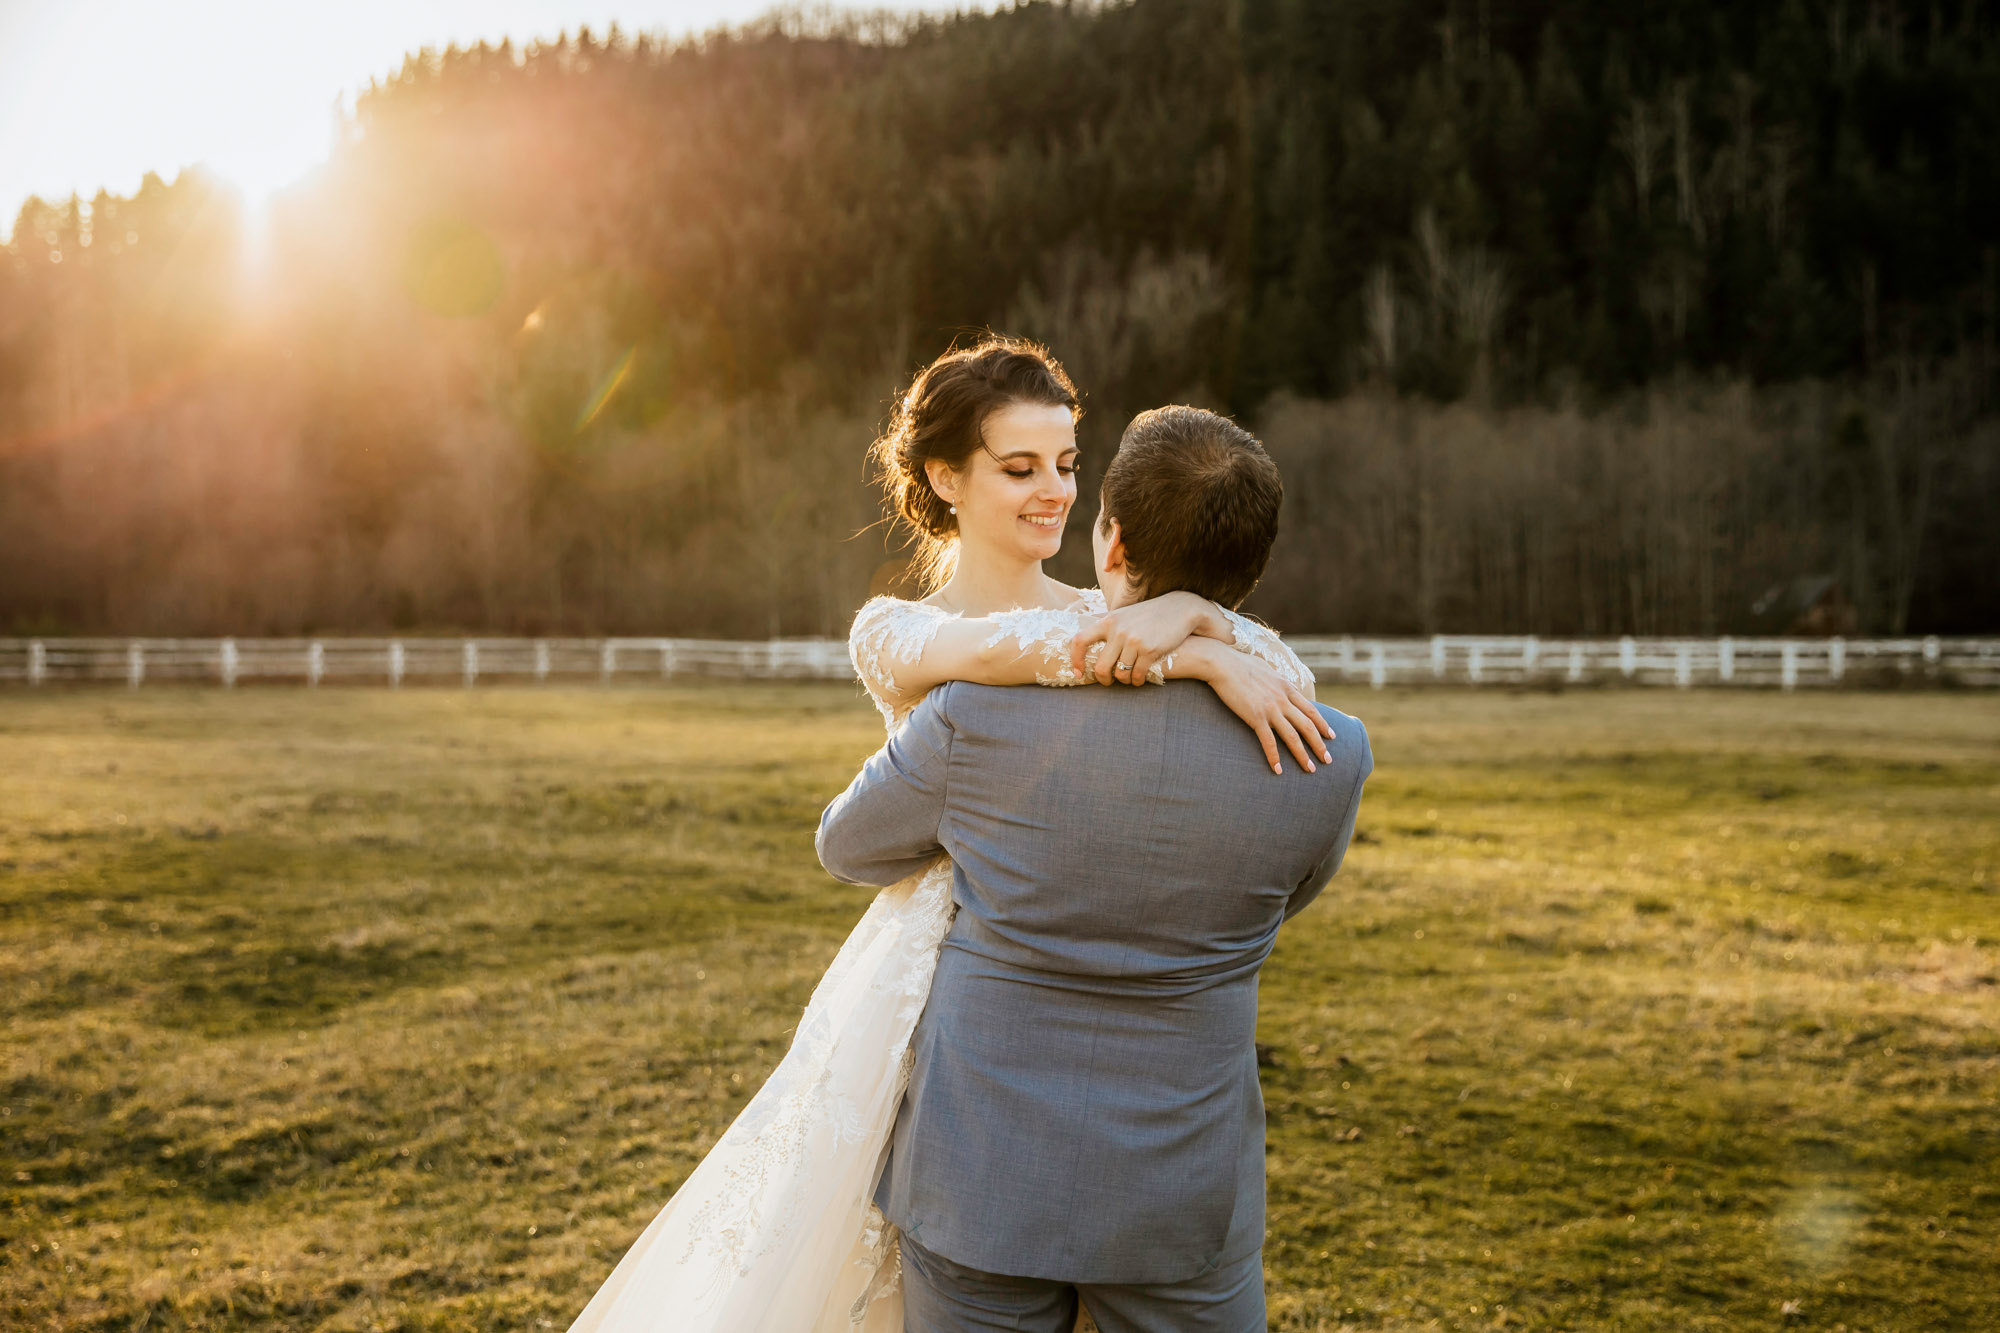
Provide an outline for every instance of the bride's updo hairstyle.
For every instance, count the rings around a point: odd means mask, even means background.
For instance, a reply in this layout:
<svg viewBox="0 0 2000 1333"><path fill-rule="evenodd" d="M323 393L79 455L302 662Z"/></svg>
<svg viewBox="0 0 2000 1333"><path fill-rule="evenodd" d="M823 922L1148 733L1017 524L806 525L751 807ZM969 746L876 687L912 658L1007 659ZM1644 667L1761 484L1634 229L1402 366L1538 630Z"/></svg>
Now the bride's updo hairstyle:
<svg viewBox="0 0 2000 1333"><path fill-rule="evenodd" d="M1014 403L1066 407L1075 419L1081 412L1073 382L1045 347L1030 341L994 335L966 348L946 352L919 373L897 403L887 429L872 443L869 453L892 515L910 526L916 547L910 562L910 577L928 592L948 579L957 556L958 524L950 506L933 490L924 465L938 459L957 472L983 443L982 425L990 413Z"/></svg>

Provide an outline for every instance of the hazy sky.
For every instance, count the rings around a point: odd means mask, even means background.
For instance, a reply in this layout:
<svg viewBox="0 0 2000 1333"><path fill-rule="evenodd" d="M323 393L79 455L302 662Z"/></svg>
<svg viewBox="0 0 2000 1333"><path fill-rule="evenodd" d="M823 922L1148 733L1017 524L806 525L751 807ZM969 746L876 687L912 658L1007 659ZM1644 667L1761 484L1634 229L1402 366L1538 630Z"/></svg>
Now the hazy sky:
<svg viewBox="0 0 2000 1333"><path fill-rule="evenodd" d="M29 194L65 198L74 190L88 198L100 187L130 195L148 169L170 179L183 167L203 160L256 196L290 181L325 157L336 99L399 67L403 54L427 45L549 37L585 24L600 34L614 18L627 33L666 31L678 36L753 17L773 7L771 0L174 0L0 0L0 237L11 231L18 208ZM993 4L936 0L875 0L833 7L900 10L990 8Z"/></svg>

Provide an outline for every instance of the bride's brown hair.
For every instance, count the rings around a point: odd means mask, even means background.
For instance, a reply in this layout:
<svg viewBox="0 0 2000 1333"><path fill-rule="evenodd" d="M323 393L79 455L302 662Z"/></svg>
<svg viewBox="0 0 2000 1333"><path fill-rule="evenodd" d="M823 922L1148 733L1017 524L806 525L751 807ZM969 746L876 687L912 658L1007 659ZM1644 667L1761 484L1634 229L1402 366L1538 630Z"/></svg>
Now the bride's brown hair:
<svg viewBox="0 0 2000 1333"><path fill-rule="evenodd" d="M1065 371L1044 346L1024 339L990 335L973 346L947 351L919 373L899 399L887 427L868 450L892 516L907 524L916 548L910 559L910 575L928 593L949 578L957 554L958 524L950 506L932 489L924 464L936 458L957 471L983 443L982 425L988 414L1013 403L1067 407L1075 420L1081 413L1076 391Z"/></svg>

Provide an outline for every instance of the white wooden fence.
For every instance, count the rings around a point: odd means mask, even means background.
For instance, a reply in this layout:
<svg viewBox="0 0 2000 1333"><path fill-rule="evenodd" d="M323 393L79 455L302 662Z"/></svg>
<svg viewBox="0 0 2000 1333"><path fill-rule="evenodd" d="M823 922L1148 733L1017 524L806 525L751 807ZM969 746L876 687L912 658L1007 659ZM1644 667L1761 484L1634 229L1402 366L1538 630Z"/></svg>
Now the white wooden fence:
<svg viewBox="0 0 2000 1333"><path fill-rule="evenodd" d="M412 638L384 639L0 639L0 682L121 681L132 688L153 680L207 681L230 687L245 681L382 684L394 688L408 682L526 681L708 675L741 678L852 678L844 641L823 639L784 639L761 642L643 638L588 639Z"/></svg>
<svg viewBox="0 0 2000 1333"><path fill-rule="evenodd" d="M1783 688L1923 683L2000 687L2000 639L1944 638L1871 639L1817 638L1680 638L1544 639L1533 636L1437 636L1425 638L1298 637L1286 640L1322 681L1366 682L1378 689L1389 684L1609 684L1693 686L1773 686Z"/></svg>
<svg viewBox="0 0 2000 1333"><path fill-rule="evenodd" d="M134 688L151 680L207 681L231 687L246 681L381 684L547 680L706 676L761 679L852 679L844 641L828 639L740 641L654 638L554 639L412 637L387 639L0 639L0 683L119 682ZM1559 639L1459 636L1421 638L1299 637L1287 640L1323 682L1385 685L1441 684L1596 684L1799 687L1856 686L1901 682L2000 687L2000 639L1682 638Z"/></svg>

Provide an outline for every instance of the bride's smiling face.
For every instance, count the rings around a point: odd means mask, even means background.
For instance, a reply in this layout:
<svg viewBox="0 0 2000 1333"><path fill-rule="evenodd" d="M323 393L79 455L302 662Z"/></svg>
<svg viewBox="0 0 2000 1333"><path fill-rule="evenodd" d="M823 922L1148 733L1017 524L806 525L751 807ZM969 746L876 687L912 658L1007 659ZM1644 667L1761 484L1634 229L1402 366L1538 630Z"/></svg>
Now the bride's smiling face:
<svg viewBox="0 0 2000 1333"><path fill-rule="evenodd" d="M955 505L962 556L976 550L986 555L1035 562L1052 558L1060 548L1064 524L1076 497L1077 449L1073 415L1066 406L1016 402L995 410L983 420L984 448L975 448L959 470L933 459L926 467L932 486L947 503Z"/></svg>

